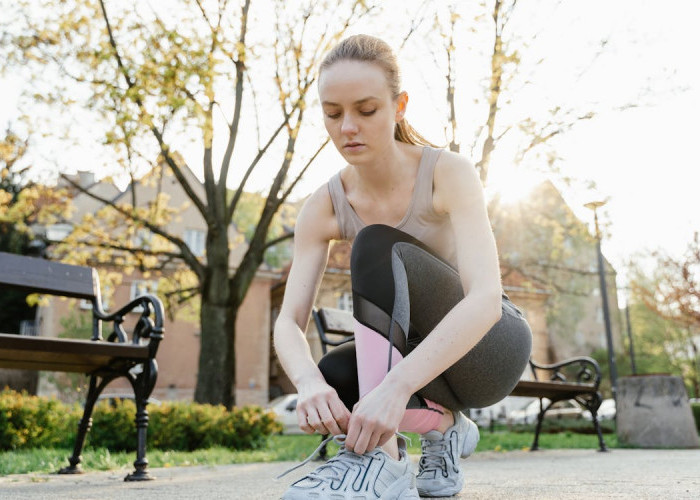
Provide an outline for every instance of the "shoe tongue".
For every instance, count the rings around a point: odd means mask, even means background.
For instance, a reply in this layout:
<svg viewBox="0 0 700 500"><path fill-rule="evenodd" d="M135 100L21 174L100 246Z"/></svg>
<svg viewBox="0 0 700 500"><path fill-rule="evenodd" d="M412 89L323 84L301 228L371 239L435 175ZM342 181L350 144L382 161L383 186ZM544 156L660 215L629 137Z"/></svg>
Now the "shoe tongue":
<svg viewBox="0 0 700 500"><path fill-rule="evenodd" d="M420 436L424 439L431 440L440 440L444 438L444 434L436 430L432 430L427 433Z"/></svg>

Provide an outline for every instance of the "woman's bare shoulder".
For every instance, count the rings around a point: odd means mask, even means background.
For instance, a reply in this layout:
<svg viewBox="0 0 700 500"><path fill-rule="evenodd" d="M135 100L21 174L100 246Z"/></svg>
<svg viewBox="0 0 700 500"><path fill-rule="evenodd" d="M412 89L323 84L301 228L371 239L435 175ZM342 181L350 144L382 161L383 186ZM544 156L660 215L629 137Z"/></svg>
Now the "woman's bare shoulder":
<svg viewBox="0 0 700 500"><path fill-rule="evenodd" d="M331 198L327 181L314 191L305 201L297 219L295 233L299 234L301 232L304 237L308 237L315 240L329 241L333 239L340 239L340 233Z"/></svg>
<svg viewBox="0 0 700 500"><path fill-rule="evenodd" d="M433 201L435 210L441 213L449 212L450 200L455 197L483 198L482 186L476 169L472 162L464 156L448 150L443 150L439 156L435 166L433 177L434 192Z"/></svg>

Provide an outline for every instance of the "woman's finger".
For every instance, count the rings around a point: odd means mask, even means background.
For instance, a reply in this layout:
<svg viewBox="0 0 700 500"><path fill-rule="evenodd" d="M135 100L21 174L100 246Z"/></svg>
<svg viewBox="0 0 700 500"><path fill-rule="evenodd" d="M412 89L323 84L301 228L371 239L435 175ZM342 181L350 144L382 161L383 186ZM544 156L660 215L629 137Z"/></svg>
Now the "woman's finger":
<svg viewBox="0 0 700 500"><path fill-rule="evenodd" d="M308 424L312 429L321 434L325 435L329 434L329 432L322 422L317 410L309 413L307 417Z"/></svg>
<svg viewBox="0 0 700 500"><path fill-rule="evenodd" d="M344 444L347 449L354 452L356 442L361 430L358 419L351 417L348 426L346 437Z"/></svg>
<svg viewBox="0 0 700 500"><path fill-rule="evenodd" d="M308 416L306 412L299 410L298 409L297 414L299 428L305 433L310 434L314 434L314 429L310 425L308 421Z"/></svg>
<svg viewBox="0 0 700 500"><path fill-rule="evenodd" d="M321 423L332 435L337 435L342 433L331 411L328 407L318 409Z"/></svg>
<svg viewBox="0 0 700 500"><path fill-rule="evenodd" d="M397 432L386 432L382 434L379 437L377 444L374 446L382 446L392 438L396 433Z"/></svg>
<svg viewBox="0 0 700 500"><path fill-rule="evenodd" d="M367 447L367 451L369 451L373 450L377 447L380 440L383 435L382 433L378 432L373 432L368 441Z"/></svg>
<svg viewBox="0 0 700 500"><path fill-rule="evenodd" d="M372 429L363 427L360 432L358 437L355 443L354 452L361 455L368 450L368 444L370 440L372 433Z"/></svg>
<svg viewBox="0 0 700 500"><path fill-rule="evenodd" d="M339 433L343 433L347 434L348 429L348 425L350 418L350 413L342 401L338 398L331 401L329 405L331 411L335 421L340 431Z"/></svg>

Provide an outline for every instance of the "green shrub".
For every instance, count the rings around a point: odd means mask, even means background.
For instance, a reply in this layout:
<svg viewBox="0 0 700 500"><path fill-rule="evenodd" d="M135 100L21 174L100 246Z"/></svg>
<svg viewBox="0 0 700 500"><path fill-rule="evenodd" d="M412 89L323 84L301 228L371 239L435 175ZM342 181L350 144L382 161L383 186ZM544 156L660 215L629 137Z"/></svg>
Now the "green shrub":
<svg viewBox="0 0 700 500"><path fill-rule="evenodd" d="M699 433L700 433L700 403L692 403L691 406L692 411L695 421L696 427Z"/></svg>
<svg viewBox="0 0 700 500"><path fill-rule="evenodd" d="M153 449L188 451L216 446L240 450L260 448L269 436L282 430L272 413L255 406L243 407L228 411L222 406L178 402L149 405L148 448ZM79 419L82 415L82 408L76 405L71 407L52 399L30 396L12 391L0 392L0 450L42 447L71 447L75 439ZM135 422L136 407L132 400L101 401L96 405L92 417L92 427L87 439L89 446L106 448L115 451L134 451L137 444Z"/></svg>
<svg viewBox="0 0 700 500"><path fill-rule="evenodd" d="M39 447L69 447L75 438L80 411L77 406L73 407L64 404L54 399L42 398L9 390L3 390L0 394L0 450L12 450Z"/></svg>
<svg viewBox="0 0 700 500"><path fill-rule="evenodd" d="M97 403L92 413L92 427L88 434L87 441L90 446L103 447L113 451L136 451L137 439L135 420L136 410L134 401L118 399L108 401L103 400Z"/></svg>
<svg viewBox="0 0 700 500"><path fill-rule="evenodd" d="M256 406L238 408L228 411L222 406L217 406L189 403L166 403L150 408L149 441L154 448L187 451L215 446L221 446L234 449L252 449L260 447L268 436L281 430L280 424L276 422L273 415Z"/></svg>

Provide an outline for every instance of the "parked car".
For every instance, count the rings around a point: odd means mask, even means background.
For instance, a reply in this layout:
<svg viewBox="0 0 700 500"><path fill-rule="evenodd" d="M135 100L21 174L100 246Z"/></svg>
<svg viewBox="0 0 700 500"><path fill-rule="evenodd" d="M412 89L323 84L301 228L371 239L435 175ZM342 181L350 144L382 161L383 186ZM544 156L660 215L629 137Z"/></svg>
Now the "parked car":
<svg viewBox="0 0 700 500"><path fill-rule="evenodd" d="M493 405L488 407L469 410L469 418L477 424L481 428L487 428L493 423L506 423L506 412L504 407L500 405Z"/></svg>
<svg viewBox="0 0 700 500"><path fill-rule="evenodd" d="M507 420L510 425L525 424L531 424L536 423L540 410L540 405L539 398L530 402L520 410L515 410L510 413ZM581 418L583 411L579 405L573 401L569 400L557 401L545 414L545 419L570 418ZM551 403L547 398L543 398L542 404L544 408Z"/></svg>
<svg viewBox="0 0 700 500"><path fill-rule="evenodd" d="M615 419L616 413L615 399L604 399L601 404L598 410L597 415L599 421L606 420L611 420ZM581 414L583 418L590 421L592 420L592 416L590 411L586 410Z"/></svg>
<svg viewBox="0 0 700 500"><path fill-rule="evenodd" d="M296 409L298 394L285 394L274 399L266 406L276 414L278 420L284 427L283 433L288 434L299 434L304 432L299 427L297 418Z"/></svg>

